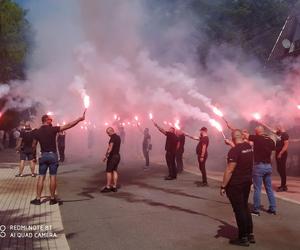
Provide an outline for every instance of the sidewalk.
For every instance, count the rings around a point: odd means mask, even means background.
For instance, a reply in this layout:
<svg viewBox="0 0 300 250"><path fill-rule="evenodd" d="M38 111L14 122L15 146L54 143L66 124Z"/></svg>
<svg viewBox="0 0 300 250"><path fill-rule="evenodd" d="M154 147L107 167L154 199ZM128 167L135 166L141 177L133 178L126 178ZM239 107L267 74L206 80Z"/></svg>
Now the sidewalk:
<svg viewBox="0 0 300 250"><path fill-rule="evenodd" d="M35 197L36 189L36 184L37 178L31 177L30 173L29 166L26 166L24 171L25 177L14 177L18 172L18 156L11 150L0 151L0 239L0 249L69 249L69 247L64 233L59 206L55 205L50 206L48 201L39 206L30 205L30 201ZM46 181L43 195L46 199L49 195L48 180Z"/></svg>
<svg viewBox="0 0 300 250"><path fill-rule="evenodd" d="M276 197L286 201L292 202L296 204L300 204L300 177L289 177L288 175L287 180L288 192L275 192L274 193ZM222 182L224 172L215 171L211 171L207 171L208 178ZM199 170L198 166L195 166L185 165L185 171L186 171L193 174L201 176L200 170ZM280 180L279 176L274 176L273 174L272 179L272 183L274 192L275 191L280 184ZM262 193L265 193L264 189L263 189Z"/></svg>

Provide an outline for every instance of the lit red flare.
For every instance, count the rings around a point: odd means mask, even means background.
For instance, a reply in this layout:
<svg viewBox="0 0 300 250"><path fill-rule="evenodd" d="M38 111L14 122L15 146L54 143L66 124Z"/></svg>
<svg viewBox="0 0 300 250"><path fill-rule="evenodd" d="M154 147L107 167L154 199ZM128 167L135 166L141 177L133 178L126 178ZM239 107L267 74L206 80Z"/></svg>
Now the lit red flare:
<svg viewBox="0 0 300 250"><path fill-rule="evenodd" d="M134 118L137 122L139 120L138 116L135 116Z"/></svg>
<svg viewBox="0 0 300 250"><path fill-rule="evenodd" d="M209 119L211 120L209 121L212 126L216 128L220 133L221 131L222 133L223 129L220 123L213 119Z"/></svg>
<svg viewBox="0 0 300 250"><path fill-rule="evenodd" d="M83 100L85 109L86 108L87 109L90 105L90 97L88 95L84 95Z"/></svg>
<svg viewBox="0 0 300 250"><path fill-rule="evenodd" d="M153 120L153 114L151 113L149 113L149 119L152 120Z"/></svg>
<svg viewBox="0 0 300 250"><path fill-rule="evenodd" d="M221 110L214 106L213 109L212 109L215 114L220 117L223 117L223 114Z"/></svg>
<svg viewBox="0 0 300 250"><path fill-rule="evenodd" d="M47 113L48 116L52 116L53 114L53 112L49 111Z"/></svg>
<svg viewBox="0 0 300 250"><path fill-rule="evenodd" d="M300 110L300 104L296 106L298 107L297 108ZM1 114L0 112L0 116L1 118Z"/></svg>
<svg viewBox="0 0 300 250"><path fill-rule="evenodd" d="M261 114L257 112L255 113L252 114L252 115L254 119L258 121L259 120L261 120Z"/></svg>
<svg viewBox="0 0 300 250"><path fill-rule="evenodd" d="M174 124L174 127L178 130L180 130L181 129L179 123L180 125L180 121L177 119Z"/></svg>

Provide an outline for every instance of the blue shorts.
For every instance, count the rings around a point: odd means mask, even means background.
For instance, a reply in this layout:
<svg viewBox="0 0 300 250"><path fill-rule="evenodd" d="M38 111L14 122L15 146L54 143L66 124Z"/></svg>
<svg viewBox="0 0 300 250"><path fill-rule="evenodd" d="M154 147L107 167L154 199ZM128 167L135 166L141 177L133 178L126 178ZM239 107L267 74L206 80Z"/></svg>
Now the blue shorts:
<svg viewBox="0 0 300 250"><path fill-rule="evenodd" d="M40 158L39 159L39 175L43 176L47 175L46 174L49 167L49 171L50 175L56 175L59 163L58 165L58 158L56 153L52 152L43 152Z"/></svg>

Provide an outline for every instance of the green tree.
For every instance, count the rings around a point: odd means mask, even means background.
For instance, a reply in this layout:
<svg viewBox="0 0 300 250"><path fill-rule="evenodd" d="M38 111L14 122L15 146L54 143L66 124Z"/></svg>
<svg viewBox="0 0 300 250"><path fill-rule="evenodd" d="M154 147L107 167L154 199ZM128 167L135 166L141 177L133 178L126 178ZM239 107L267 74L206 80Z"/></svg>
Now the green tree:
<svg viewBox="0 0 300 250"><path fill-rule="evenodd" d="M30 30L29 24L26 18L26 11L24 10L18 5L10 0L0 0L0 82L4 83L14 79L25 79L24 70L24 63L29 47L29 43L27 38Z"/></svg>

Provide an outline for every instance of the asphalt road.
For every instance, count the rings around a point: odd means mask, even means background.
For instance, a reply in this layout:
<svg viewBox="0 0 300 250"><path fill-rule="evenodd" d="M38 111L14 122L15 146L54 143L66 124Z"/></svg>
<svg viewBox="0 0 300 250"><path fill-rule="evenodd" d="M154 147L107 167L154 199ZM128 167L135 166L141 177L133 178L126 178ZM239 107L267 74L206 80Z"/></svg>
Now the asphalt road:
<svg viewBox="0 0 300 250"><path fill-rule="evenodd" d="M236 225L232 210L227 198L219 195L219 183L210 180L209 187L198 187L200 177L192 174L182 173L176 181L167 181L163 180L166 170L166 166L154 165L150 171L142 171L142 162L131 162L120 166L120 181L121 187L117 193L101 194L100 190L105 182L104 165L85 161L64 165L59 168L59 195L64 203L60 206L66 235L71 249L138 250L170 249L175 250L184 249L188 250L197 249L236 249L240 248L228 244L229 239L235 237L237 233ZM249 249L300 249L300 220L299 205L278 200L278 216L270 215L264 212L260 217L254 217L254 231L257 243L250 246ZM266 197L264 195L261 203L267 205Z"/></svg>

